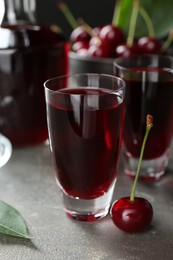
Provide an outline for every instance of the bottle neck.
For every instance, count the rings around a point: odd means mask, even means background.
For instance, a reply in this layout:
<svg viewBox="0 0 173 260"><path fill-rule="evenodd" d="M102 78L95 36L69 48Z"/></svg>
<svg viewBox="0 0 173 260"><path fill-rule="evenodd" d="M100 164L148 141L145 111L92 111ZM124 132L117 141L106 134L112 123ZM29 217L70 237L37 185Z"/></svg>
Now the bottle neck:
<svg viewBox="0 0 173 260"><path fill-rule="evenodd" d="M4 0L4 12L2 20L2 24L24 24L22 23L36 24L36 17L35 12L36 8L36 4L35 0Z"/></svg>

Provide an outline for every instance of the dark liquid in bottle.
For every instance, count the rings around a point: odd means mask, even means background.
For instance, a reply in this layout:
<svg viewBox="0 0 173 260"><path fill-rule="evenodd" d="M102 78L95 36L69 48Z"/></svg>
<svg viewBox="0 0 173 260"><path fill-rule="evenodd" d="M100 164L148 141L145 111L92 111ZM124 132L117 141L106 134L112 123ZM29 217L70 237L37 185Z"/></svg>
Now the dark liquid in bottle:
<svg viewBox="0 0 173 260"><path fill-rule="evenodd" d="M63 36L54 33L49 28L36 26L24 25L17 25L13 26L5 26L0 28L0 110L0 132L10 139L13 145L16 146L33 145L45 141L48 135L47 130L46 113L43 83L49 78L61 75L67 74L68 70L67 58L68 50L68 45Z"/></svg>

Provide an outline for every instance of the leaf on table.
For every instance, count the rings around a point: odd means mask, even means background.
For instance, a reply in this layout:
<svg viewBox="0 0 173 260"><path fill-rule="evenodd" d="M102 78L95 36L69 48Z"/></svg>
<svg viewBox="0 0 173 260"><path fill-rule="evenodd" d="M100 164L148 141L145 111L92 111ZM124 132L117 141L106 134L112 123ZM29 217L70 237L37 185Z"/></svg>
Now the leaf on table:
<svg viewBox="0 0 173 260"><path fill-rule="evenodd" d="M173 21L172 8L173 4L172 0L141 0L140 2L141 4L145 9L151 18L156 32L157 37L162 37L167 35L172 28L173 30ZM128 31L129 23L131 15L132 8L133 2L132 0L121 0L120 4L121 6L121 13L118 24L127 34ZM139 37L141 36L148 35L148 33L146 25L143 19L139 13L136 27L136 31L135 35Z"/></svg>
<svg viewBox="0 0 173 260"><path fill-rule="evenodd" d="M0 233L6 234L12 236L24 238L29 239L31 238L28 231L26 224L23 218L19 212L14 208L11 206L0 200Z"/></svg>

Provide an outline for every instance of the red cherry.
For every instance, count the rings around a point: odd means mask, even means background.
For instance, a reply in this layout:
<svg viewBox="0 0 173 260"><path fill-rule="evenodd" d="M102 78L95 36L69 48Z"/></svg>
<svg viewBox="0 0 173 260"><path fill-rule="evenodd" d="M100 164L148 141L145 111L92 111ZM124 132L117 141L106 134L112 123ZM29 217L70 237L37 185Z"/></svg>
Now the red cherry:
<svg viewBox="0 0 173 260"><path fill-rule="evenodd" d="M102 45L93 45L89 46L88 51L88 56L91 57L102 57L106 58L111 57L112 53L108 46L105 46L101 44Z"/></svg>
<svg viewBox="0 0 173 260"><path fill-rule="evenodd" d="M93 37L92 37L89 43L88 54L89 57L111 57L112 55L112 49L109 45L103 44L103 43L100 39L99 37L95 36Z"/></svg>
<svg viewBox="0 0 173 260"><path fill-rule="evenodd" d="M149 114L146 117L146 129L141 150L140 156L136 173L135 177L131 191L130 197L124 197L114 202L111 208L110 213L113 221L116 226L120 229L126 232L132 233L141 231L146 229L150 224L152 220L153 216L153 210L152 206L149 201L143 198L137 197L135 197L135 193L136 189L137 181L138 180L141 167L142 160L147 139L148 135L150 131L153 126L153 116Z"/></svg>
<svg viewBox="0 0 173 260"><path fill-rule="evenodd" d="M70 41L73 43L80 41L84 41L88 42L87 41L89 42L90 38L91 38L89 34L86 31L83 26L79 26L75 28L72 32L70 36Z"/></svg>
<svg viewBox="0 0 173 260"><path fill-rule="evenodd" d="M72 50L76 52L77 52L81 49L88 49L89 45L89 42L87 41L79 41L75 42L72 46Z"/></svg>
<svg viewBox="0 0 173 260"><path fill-rule="evenodd" d="M76 52L79 56L84 57L88 57L88 49L82 48L80 49Z"/></svg>
<svg viewBox="0 0 173 260"><path fill-rule="evenodd" d="M89 44L89 46L94 45L98 46L102 45L102 43L99 37L98 36L94 36L90 39Z"/></svg>
<svg viewBox="0 0 173 260"><path fill-rule="evenodd" d="M138 40L137 45L139 49L142 54L155 54L159 53L160 49L161 51L162 44L160 40L153 37L143 37Z"/></svg>
<svg viewBox="0 0 173 260"><path fill-rule="evenodd" d="M99 35L99 37L103 44L109 45L115 48L118 45L124 42L124 35L121 29L117 27L112 25L113 24L108 24L101 28Z"/></svg>
<svg viewBox="0 0 173 260"><path fill-rule="evenodd" d="M129 197L124 197L120 199L116 201L115 201L111 208L111 216L114 223L117 227L123 231L130 233L134 233L137 232L142 231L148 228L152 220L153 216L153 210L152 206L149 201L143 198L137 197L136 196L133 202L132 202Z"/></svg>
<svg viewBox="0 0 173 260"><path fill-rule="evenodd" d="M93 36L90 41L89 44L88 54L89 56L100 57L105 57L109 58L114 56L113 53L113 48L106 42L102 42L100 38L97 36Z"/></svg>
<svg viewBox="0 0 173 260"><path fill-rule="evenodd" d="M139 51L137 46L128 46L127 44L125 45L121 45L117 46L115 53L115 56L118 57L129 57L136 54L139 54Z"/></svg>

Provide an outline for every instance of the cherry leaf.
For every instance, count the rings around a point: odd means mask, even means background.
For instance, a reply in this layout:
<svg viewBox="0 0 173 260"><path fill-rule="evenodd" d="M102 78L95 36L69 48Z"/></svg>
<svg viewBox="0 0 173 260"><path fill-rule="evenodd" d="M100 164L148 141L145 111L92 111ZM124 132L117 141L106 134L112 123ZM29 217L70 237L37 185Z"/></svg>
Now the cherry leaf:
<svg viewBox="0 0 173 260"><path fill-rule="evenodd" d="M150 16L154 26L157 37L162 37L167 35L172 28L173 30L173 25L172 4L172 0L144 0L140 0L140 2ZM118 26L120 26L127 34L128 30L129 24L133 3L133 0L121 0L120 3L121 12L120 15L118 22ZM141 36L148 35L148 33L146 25L143 19L139 14L138 17L135 35L139 37Z"/></svg>
<svg viewBox="0 0 173 260"><path fill-rule="evenodd" d="M31 237L28 231L25 221L21 215L16 209L4 202L0 200L0 233L6 234L12 236L19 237L27 239L30 239Z"/></svg>

